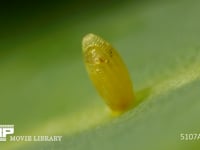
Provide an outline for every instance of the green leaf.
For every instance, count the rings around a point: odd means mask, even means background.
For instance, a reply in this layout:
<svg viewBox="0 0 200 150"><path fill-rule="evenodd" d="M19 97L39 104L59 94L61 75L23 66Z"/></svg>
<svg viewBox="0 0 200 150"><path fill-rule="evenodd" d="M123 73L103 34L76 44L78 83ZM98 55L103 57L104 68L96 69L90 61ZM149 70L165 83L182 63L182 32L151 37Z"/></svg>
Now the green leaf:
<svg viewBox="0 0 200 150"><path fill-rule="evenodd" d="M42 17L35 12L35 18L28 20L23 24L21 20L13 22L17 27L7 27L3 33L6 35L6 30L12 31L16 28L20 34L16 35L12 32L8 32L7 36L0 41L0 87L0 100L1 104L0 117L0 124L15 124L15 136L22 135L63 135L62 142L12 142L0 143L1 148L19 150L51 149L62 150L68 149L73 150L96 150L101 149L105 150L160 149L200 149L199 140L181 140L181 134L195 133L200 134L200 123L199 119L200 109L200 79L200 52L199 45L200 33L199 26L200 2L196 0L156 1L144 2L119 2L115 4L109 3L107 7L101 4L87 6L87 11L80 9L81 13L67 15L64 5L55 9L56 15L52 22L49 16L45 22ZM81 37L90 32L98 34L110 42L119 52L127 65L132 78L137 98L137 106L131 110L117 117L112 117L110 113L89 80L82 60L81 43ZM49 15L40 10L45 17ZM45 25L38 28L37 24ZM26 30L22 27L29 25ZM36 21L36 25L31 24Z"/></svg>

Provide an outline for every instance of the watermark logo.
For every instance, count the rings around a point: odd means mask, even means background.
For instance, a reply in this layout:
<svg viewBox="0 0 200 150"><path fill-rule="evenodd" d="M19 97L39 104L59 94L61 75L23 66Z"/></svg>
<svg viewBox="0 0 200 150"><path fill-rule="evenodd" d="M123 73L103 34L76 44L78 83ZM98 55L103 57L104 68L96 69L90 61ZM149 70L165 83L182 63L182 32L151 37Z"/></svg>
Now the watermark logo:
<svg viewBox="0 0 200 150"><path fill-rule="evenodd" d="M56 135L30 135L32 136L27 135L29 136L25 135L27 136L21 135L15 135L15 136L11 134L14 134L14 125L0 125L0 142L7 142L5 141L12 142L19 142L23 141L28 142L32 141L35 142L60 142L62 140L62 136ZM8 136L9 135L11 136Z"/></svg>
<svg viewBox="0 0 200 150"><path fill-rule="evenodd" d="M0 141L4 141L8 140L6 139L7 135L14 134L14 125L0 125Z"/></svg>

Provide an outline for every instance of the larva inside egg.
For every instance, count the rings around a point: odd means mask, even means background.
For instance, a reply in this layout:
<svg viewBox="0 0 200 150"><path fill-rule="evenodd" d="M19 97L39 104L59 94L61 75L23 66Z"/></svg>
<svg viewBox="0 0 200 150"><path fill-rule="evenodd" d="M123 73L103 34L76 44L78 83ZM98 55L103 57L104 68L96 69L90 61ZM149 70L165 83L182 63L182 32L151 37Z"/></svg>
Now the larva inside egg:
<svg viewBox="0 0 200 150"><path fill-rule="evenodd" d="M131 107L134 102L135 97L133 91L133 89L130 77L127 69L120 56L116 50L110 44L100 37L96 35L92 34L88 34L83 38L82 45L83 53L85 65L90 78L92 81L95 87L106 103L113 112L118 112L120 113L125 111Z"/></svg>

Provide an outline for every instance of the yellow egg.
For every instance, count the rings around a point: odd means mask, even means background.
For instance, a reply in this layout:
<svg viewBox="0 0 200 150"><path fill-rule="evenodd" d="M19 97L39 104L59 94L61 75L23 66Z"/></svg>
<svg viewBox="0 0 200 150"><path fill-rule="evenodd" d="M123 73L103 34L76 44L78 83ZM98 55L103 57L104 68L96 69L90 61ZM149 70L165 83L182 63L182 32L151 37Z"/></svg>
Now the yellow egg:
<svg viewBox="0 0 200 150"><path fill-rule="evenodd" d="M134 96L133 89L130 77L127 69L120 56L116 50L110 44L100 37L96 35L89 33L91 34L88 34L83 38L82 45L84 60L85 65L87 69L89 76L91 79L95 87L106 103L110 108L113 112L120 113L125 111L130 108L133 104L135 99Z"/></svg>

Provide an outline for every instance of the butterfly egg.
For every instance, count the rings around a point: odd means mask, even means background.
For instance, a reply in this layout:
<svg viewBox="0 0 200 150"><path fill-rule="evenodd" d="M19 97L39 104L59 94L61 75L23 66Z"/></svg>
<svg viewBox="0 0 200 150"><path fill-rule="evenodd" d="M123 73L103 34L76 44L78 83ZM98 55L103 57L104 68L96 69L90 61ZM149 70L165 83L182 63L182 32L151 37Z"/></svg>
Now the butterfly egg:
<svg viewBox="0 0 200 150"><path fill-rule="evenodd" d="M134 102L134 96L133 89L130 77L127 69L120 56L116 50L110 44L100 37L96 35L92 34L88 34L83 38L82 45L84 60L84 62L88 73L95 87L106 103L114 113L120 113L125 111L131 107Z"/></svg>

